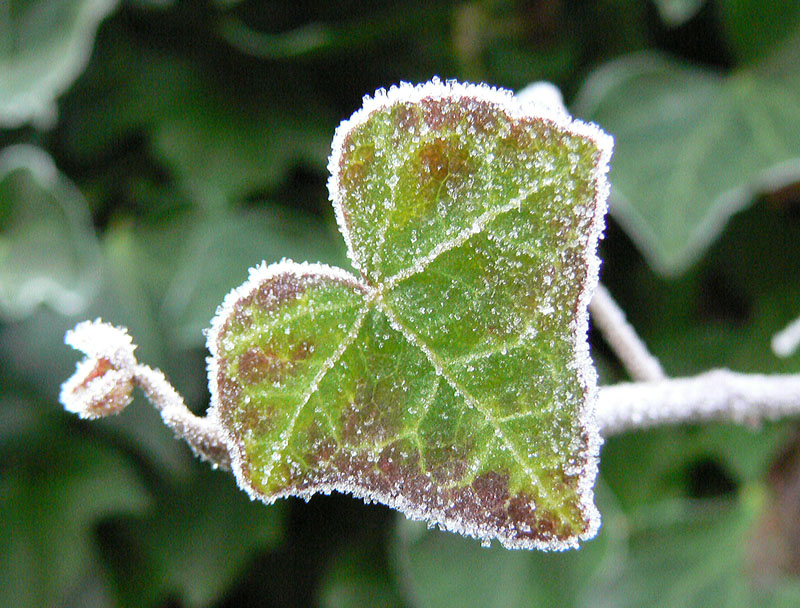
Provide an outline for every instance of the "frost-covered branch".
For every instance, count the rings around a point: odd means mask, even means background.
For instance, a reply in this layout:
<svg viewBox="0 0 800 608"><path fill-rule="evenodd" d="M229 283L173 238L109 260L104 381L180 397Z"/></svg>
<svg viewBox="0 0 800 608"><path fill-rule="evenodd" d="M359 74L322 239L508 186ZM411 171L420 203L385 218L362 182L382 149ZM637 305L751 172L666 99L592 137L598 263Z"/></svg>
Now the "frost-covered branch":
<svg viewBox="0 0 800 608"><path fill-rule="evenodd" d="M800 318L797 318L782 330L774 335L771 342L772 349L775 354L780 357L790 357L800 346Z"/></svg>
<svg viewBox="0 0 800 608"><path fill-rule="evenodd" d="M600 388L596 412L597 423L603 436L607 437L625 432L666 425L712 421L726 421L751 425L788 416L800 416L800 375L763 375L738 373L727 370L714 370L697 376L617 384ZM81 323L66 335L66 342L88 355L78 364L74 375L62 385L60 398L66 409L84 418L96 418L118 413L130 403L133 388L138 386L159 411L166 425L189 444L193 451L216 467L230 468L229 453L215 420L194 415L161 371L138 363L133 354L135 347L127 331L97 320Z"/></svg>
<svg viewBox="0 0 800 608"><path fill-rule="evenodd" d="M161 371L138 363L133 353L136 347L125 329L112 326L99 320L80 323L66 334L65 342L86 354L86 358L78 364L72 377L62 385L60 399L65 408L83 418L97 418L119 413L132 401L132 391L135 386L140 387L151 402L161 414L165 424L175 432L176 436L185 440L196 454L216 467L229 468L230 461L227 448L221 437L217 426L208 419L196 416L186 406L183 399L167 380Z"/></svg>
<svg viewBox="0 0 800 608"><path fill-rule="evenodd" d="M725 421L754 425L762 421L800 415L800 375L767 375L743 374L725 370L714 370L694 377L667 379L649 382L624 383L600 388L596 411L598 424L605 437L625 432L658 426L707 421Z"/></svg>
<svg viewBox="0 0 800 608"><path fill-rule="evenodd" d="M627 321L623 312L608 291L602 284L598 284L589 308L593 324L600 330L604 338L634 380L649 381L661 380L666 377L659 362L649 351L634 329Z"/></svg>

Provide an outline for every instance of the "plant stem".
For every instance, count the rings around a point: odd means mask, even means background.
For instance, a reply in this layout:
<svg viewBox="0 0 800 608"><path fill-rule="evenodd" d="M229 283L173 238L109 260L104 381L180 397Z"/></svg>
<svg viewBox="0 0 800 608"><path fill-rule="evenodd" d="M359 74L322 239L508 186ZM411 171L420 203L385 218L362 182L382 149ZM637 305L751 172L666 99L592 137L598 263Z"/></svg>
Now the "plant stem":
<svg viewBox="0 0 800 608"><path fill-rule="evenodd" d="M649 351L634 329L627 321L624 313L607 290L602 284L598 284L590 304L589 309L594 326L599 329L605 339L627 371L634 380L645 381L658 381L666 378L660 363Z"/></svg>
<svg viewBox="0 0 800 608"><path fill-rule="evenodd" d="M606 437L625 432L666 425L710 421L724 421L754 425L766 420L800 414L800 374L788 375L768 375L744 374L721 369L707 372L694 377L668 379L646 382L624 383L600 388L596 412L601 434Z"/></svg>
<svg viewBox="0 0 800 608"><path fill-rule="evenodd" d="M184 439L198 456L208 461L216 468L230 469L230 459L228 451L217 424L209 418L196 416L187 407L183 399L160 370L139 364L133 370L133 380L144 392L153 405L160 413L166 425L174 431L177 437Z"/></svg>
<svg viewBox="0 0 800 608"><path fill-rule="evenodd" d="M800 318L797 318L788 325L782 330L774 335L771 342L773 352L778 356L783 358L791 356L797 350L800 345Z"/></svg>

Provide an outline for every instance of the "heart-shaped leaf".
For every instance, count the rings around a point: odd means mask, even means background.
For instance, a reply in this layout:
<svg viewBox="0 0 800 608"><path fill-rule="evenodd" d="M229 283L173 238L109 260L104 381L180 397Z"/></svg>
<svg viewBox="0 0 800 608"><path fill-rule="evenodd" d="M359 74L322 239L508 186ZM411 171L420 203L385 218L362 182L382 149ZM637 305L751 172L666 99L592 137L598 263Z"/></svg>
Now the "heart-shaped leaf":
<svg viewBox="0 0 800 608"><path fill-rule="evenodd" d="M487 541L497 538L506 547L564 549L594 535L600 522L592 497L599 440L593 417L596 375L588 357L586 308L597 278L596 244L603 225L607 187L605 176L612 140L595 127L517 100L510 93L480 86L433 81L417 87L402 85L365 100L364 107L338 129L334 139L329 189L358 279L342 270L287 261L254 269L248 281L226 297L209 331L211 412L224 431L238 483L253 496L270 503L280 497L338 490L391 505L409 516Z"/></svg>

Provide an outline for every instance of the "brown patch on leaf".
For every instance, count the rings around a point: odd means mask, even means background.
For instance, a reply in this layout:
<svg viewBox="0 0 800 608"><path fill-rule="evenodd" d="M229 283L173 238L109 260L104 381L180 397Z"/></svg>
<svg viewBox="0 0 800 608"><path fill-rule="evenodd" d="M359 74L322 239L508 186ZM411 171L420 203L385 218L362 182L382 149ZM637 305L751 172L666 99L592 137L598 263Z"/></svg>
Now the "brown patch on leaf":
<svg viewBox="0 0 800 608"><path fill-rule="evenodd" d="M254 292L253 296L256 303L264 310L271 310L288 301L296 299L303 293L310 282L307 277L299 277L293 274L288 273L284 273L275 276L265 282Z"/></svg>
<svg viewBox="0 0 800 608"><path fill-rule="evenodd" d="M422 471L419 454L414 443L408 439L401 439L390 444L376 454L368 450L355 451L343 448L330 438L313 442L314 452L303 456L308 466L294 466L287 462L276 470L268 485L278 492L296 491L306 495L318 489L348 491L396 504L414 505L412 510L428 512L435 521L449 520L474 531L478 537L500 537L508 541L564 542L585 531L585 524L577 508L565 520L555 512L535 504L535 497L526 493L510 494L508 473L488 471L467 484L445 486L436 482L431 475Z"/></svg>
<svg viewBox="0 0 800 608"><path fill-rule="evenodd" d="M351 136L349 135L345 141L344 150L349 150L342 157L341 163L339 168L340 174L340 182L343 187L349 189L357 189L364 184L368 169L374 159L375 155L374 146L360 143L356 145L351 144Z"/></svg>
<svg viewBox="0 0 800 608"><path fill-rule="evenodd" d="M444 180L449 175L449 146L443 139L437 139L421 147L418 153L423 174L423 179L434 179L438 181Z"/></svg>
<svg viewBox="0 0 800 608"><path fill-rule="evenodd" d="M465 110L459 105L454 103L448 99L437 99L428 97L421 100L419 104L423 111L423 118L426 124L433 130L439 130L444 124L452 128L458 124L464 117Z"/></svg>
<svg viewBox="0 0 800 608"><path fill-rule="evenodd" d="M217 384L219 395L219 400L223 403L231 404L238 401L241 391L241 386L227 374L227 360L220 361Z"/></svg>
<svg viewBox="0 0 800 608"><path fill-rule="evenodd" d="M509 499L509 480L508 475L490 471L475 478L471 485L474 501L468 511L471 520L485 518L490 525L495 526L499 529L507 524L509 516L507 509L507 503Z"/></svg>
<svg viewBox="0 0 800 608"><path fill-rule="evenodd" d="M342 439L350 445L381 442L399 432L402 420L402 402L398 401L391 388L381 383L375 384L368 380L360 380L356 387L355 394L351 403L342 410L341 417Z"/></svg>
<svg viewBox="0 0 800 608"><path fill-rule="evenodd" d="M307 341L300 341L290 354L288 358L280 355L271 350L268 346L264 347L254 346L247 350L239 357L238 366L238 372L247 382L255 383L267 380L274 382L282 382L297 371L297 363L308 358L313 351L313 345Z"/></svg>
<svg viewBox="0 0 800 608"><path fill-rule="evenodd" d="M501 111L497 106L489 102L481 100L471 100L469 104L469 120L471 125L479 132L488 132L495 133L498 121L498 115Z"/></svg>
<svg viewBox="0 0 800 608"><path fill-rule="evenodd" d="M408 132L416 129L420 123L420 117L413 104L408 103L406 104L399 105L395 111L395 119L399 127L403 130Z"/></svg>

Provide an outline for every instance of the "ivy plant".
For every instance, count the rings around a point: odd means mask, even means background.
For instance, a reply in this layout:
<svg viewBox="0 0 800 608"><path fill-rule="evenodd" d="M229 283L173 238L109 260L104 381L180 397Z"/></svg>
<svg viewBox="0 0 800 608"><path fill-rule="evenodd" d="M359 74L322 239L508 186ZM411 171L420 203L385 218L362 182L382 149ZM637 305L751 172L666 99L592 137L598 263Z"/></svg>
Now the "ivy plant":
<svg viewBox="0 0 800 608"><path fill-rule="evenodd" d="M634 429L687 421L727 420L747 422L799 413L800 376L754 376L716 369L692 378L668 379L598 280L597 244L604 226L612 139L597 127L571 118L547 85L520 93L435 79L419 86L404 84L365 98L363 107L336 130L329 162L329 193L355 274L325 265L283 261L253 267L248 280L225 297L207 333L210 406L206 417L194 416L161 371L138 363L128 331L97 320L84 322L67 334L67 342L88 355L60 391L65 408L89 419L118 413L130 403L133 387L142 387L165 421L200 456L232 472L242 490L268 504L282 497L339 491L394 507L413 519L510 548L567 549L596 535L600 522L593 495L601 437ZM636 382L598 388L587 342L589 303L595 324Z"/></svg>
<svg viewBox="0 0 800 608"><path fill-rule="evenodd" d="M211 404L206 423L213 428L240 487L265 502L335 490L384 503L443 528L516 548L564 549L596 534L600 520L592 496L600 441L593 414L597 383L587 346L587 306L598 277L597 243L603 226L608 186L605 178L612 140L595 126L577 121L546 105L523 102L507 91L435 80L420 86L403 85L380 91L336 131L330 163L329 191L356 275L324 265L283 261L253 268L248 281L225 297L208 333ZM133 348L123 332L98 322L79 326L68 340L93 355L64 387L61 397L67 408L87 416L115 412L125 406L137 377Z"/></svg>

